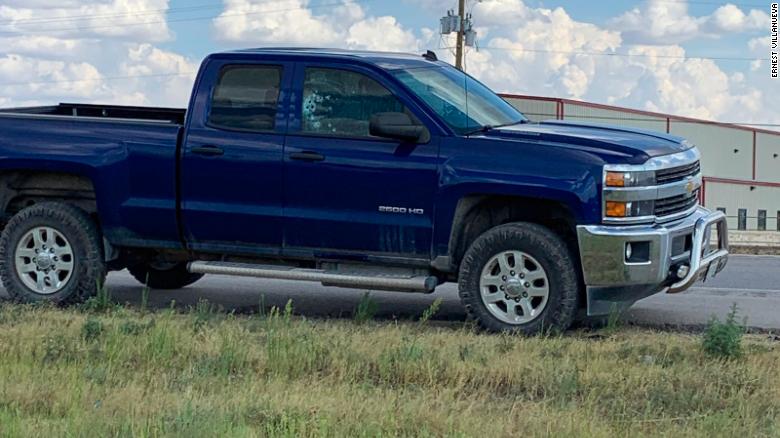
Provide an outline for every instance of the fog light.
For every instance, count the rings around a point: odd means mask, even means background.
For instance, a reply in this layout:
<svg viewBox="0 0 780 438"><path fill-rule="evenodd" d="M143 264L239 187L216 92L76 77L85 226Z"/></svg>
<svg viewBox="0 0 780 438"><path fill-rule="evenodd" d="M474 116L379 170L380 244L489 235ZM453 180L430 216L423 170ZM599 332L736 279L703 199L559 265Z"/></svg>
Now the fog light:
<svg viewBox="0 0 780 438"><path fill-rule="evenodd" d="M676 274L679 279L684 279L688 274L691 268L687 265L680 265L677 270Z"/></svg>
<svg viewBox="0 0 780 438"><path fill-rule="evenodd" d="M632 247L631 243L626 243L626 247L625 252L626 256L626 260L630 260L633 254Z"/></svg>

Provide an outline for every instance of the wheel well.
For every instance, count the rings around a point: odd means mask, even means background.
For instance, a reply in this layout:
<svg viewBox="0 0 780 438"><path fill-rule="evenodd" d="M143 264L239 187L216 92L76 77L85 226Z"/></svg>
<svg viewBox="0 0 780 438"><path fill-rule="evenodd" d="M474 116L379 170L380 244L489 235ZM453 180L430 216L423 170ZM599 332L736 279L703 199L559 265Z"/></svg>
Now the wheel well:
<svg viewBox="0 0 780 438"><path fill-rule="evenodd" d="M461 199L455 212L449 248L450 255L453 267L458 267L466 251L479 236L493 227L512 222L530 222L545 226L553 231L562 238L574 255L579 253L576 235L576 222L573 214L567 206L558 202L534 198L507 196L476 195L466 197ZM578 265L580 257L573 257Z"/></svg>
<svg viewBox="0 0 780 438"><path fill-rule="evenodd" d="M9 171L0 173L0 208L3 215L3 224L9 218L23 209L36 203L49 201L62 201L80 208L92 216L97 213L96 197L93 184L90 179L78 175L54 172L26 171Z"/></svg>

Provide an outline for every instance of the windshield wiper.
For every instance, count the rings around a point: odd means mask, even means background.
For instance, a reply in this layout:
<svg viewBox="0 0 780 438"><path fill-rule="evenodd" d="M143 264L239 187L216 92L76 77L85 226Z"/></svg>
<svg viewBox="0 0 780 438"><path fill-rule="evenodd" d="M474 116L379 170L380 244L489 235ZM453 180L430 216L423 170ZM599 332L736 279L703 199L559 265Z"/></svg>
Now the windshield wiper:
<svg viewBox="0 0 780 438"><path fill-rule="evenodd" d="M514 122L496 125L484 125L476 129L467 132L462 135L466 136L470 136L475 134L480 133L486 132L505 127L528 123L530 122L526 119L521 120Z"/></svg>

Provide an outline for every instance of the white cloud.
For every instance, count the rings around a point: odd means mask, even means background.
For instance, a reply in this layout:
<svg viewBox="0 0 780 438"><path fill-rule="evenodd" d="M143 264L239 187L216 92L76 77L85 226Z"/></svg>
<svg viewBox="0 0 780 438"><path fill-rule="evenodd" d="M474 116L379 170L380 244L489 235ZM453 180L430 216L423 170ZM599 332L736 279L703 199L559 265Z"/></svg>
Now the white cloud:
<svg viewBox="0 0 780 438"><path fill-rule="evenodd" d="M671 2L663 0L646 0L642 5L622 14L611 21L611 27L622 32L627 42L645 44L675 44L697 38L716 38L730 33L761 30L768 26L769 18L765 12L755 9L746 13L736 5L730 3L719 7L711 15L693 16L689 14L687 2Z"/></svg>
<svg viewBox="0 0 780 438"><path fill-rule="evenodd" d="M312 10L307 8L308 0L287 0L273 3L249 0L224 0L225 8L222 14L213 21L219 39L230 42L239 42L244 45L255 43L280 43L298 45L314 41L321 42L326 45L334 43L338 39L338 35L332 24L325 20L315 17Z"/></svg>
<svg viewBox="0 0 780 438"><path fill-rule="evenodd" d="M135 39L158 42L170 39L171 33L167 25L165 13L168 7L168 0L116 0L104 1L96 0L77 2L25 1L13 0L0 6L0 20L4 23L2 32L17 32L28 36L41 35L57 36L63 38L82 38L89 37Z"/></svg>
<svg viewBox="0 0 780 438"><path fill-rule="evenodd" d="M739 8L733 4L728 4L718 8L708 19L708 22L713 24L716 29L726 32L742 32L748 30L762 30L769 27L770 19L767 13L755 9L746 14Z"/></svg>
<svg viewBox="0 0 780 438"><path fill-rule="evenodd" d="M186 105L196 66L194 62L176 54L156 48L153 44L169 38L171 34L165 22L165 12L169 0L100 0L78 1L6 0L0 8L0 21L6 22L0 42L0 100L3 106L14 105L51 104L64 101L129 104L153 104L177 106ZM122 26L130 21L144 23L139 26ZM125 78L137 75L152 77Z"/></svg>
<svg viewBox="0 0 780 438"><path fill-rule="evenodd" d="M142 103L146 105L150 104L178 107L182 107L187 105L198 66L195 62L181 55L159 49L146 43L129 48L127 59L120 67L121 74L125 76L141 76L140 78L122 84L124 89L132 88L145 90L145 95Z"/></svg>
<svg viewBox="0 0 780 438"><path fill-rule="evenodd" d="M370 18L358 21L349 27L345 41L348 47L356 49L378 49L390 51L419 51L419 42L411 31L403 29L393 16L385 16L384 17ZM379 33L377 29L384 29Z"/></svg>
<svg viewBox="0 0 780 438"><path fill-rule="evenodd" d="M79 58L85 56L89 45L84 40L76 39L58 38L42 35L34 35L32 36L16 36L0 38L0 53L5 52L11 52L31 56L41 56L53 59L62 59Z"/></svg>
<svg viewBox="0 0 780 438"><path fill-rule="evenodd" d="M244 46L269 44L298 46L343 47L358 49L397 51L417 51L419 44L413 32L404 28L393 16L367 17L362 7L357 2L344 0L341 5L327 9L319 8L315 11L309 4L309 0L288 0L270 3L259 0L224 0L225 9L213 22L217 38L221 41L240 44Z"/></svg>
<svg viewBox="0 0 780 438"><path fill-rule="evenodd" d="M0 95L11 101L25 102L30 100L27 96L35 96L35 101L54 97L65 96L76 99L92 99L96 97L110 95L105 85L101 83L101 75L95 66L82 62L69 62L46 60L11 54L0 58L0 83L7 84L0 87ZM20 78L30 78L34 80L20 80Z"/></svg>

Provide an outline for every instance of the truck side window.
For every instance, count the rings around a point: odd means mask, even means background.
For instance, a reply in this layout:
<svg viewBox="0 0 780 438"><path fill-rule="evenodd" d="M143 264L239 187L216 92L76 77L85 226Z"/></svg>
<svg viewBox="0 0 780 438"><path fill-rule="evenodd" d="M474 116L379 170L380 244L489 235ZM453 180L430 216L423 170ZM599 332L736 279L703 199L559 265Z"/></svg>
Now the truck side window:
<svg viewBox="0 0 780 438"><path fill-rule="evenodd" d="M278 66L228 66L221 71L219 78L212 97L211 108L208 119L210 125L219 128L255 131L274 131L281 82L282 68Z"/></svg>
<svg viewBox="0 0 780 438"><path fill-rule="evenodd" d="M351 137L369 137L369 120L373 114L383 112L405 112L404 107L391 92L374 80L362 74L344 70L321 68L307 68L304 82L302 112L302 133Z"/></svg>

